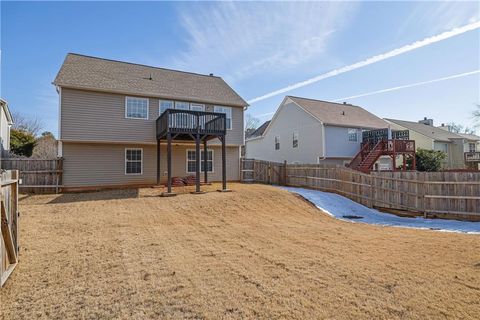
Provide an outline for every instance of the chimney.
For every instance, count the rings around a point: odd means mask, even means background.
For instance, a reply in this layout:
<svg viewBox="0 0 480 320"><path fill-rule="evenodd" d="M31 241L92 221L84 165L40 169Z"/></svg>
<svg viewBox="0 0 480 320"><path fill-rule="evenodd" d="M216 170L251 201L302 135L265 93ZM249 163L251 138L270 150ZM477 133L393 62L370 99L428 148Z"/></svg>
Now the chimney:
<svg viewBox="0 0 480 320"><path fill-rule="evenodd" d="M424 117L424 119L417 122L419 123L431 126L433 126L433 119L429 119L426 117Z"/></svg>
<svg viewBox="0 0 480 320"><path fill-rule="evenodd" d="M445 125L443 122L440 127L437 127L446 131L450 131L449 132L451 131L451 126L449 125Z"/></svg>

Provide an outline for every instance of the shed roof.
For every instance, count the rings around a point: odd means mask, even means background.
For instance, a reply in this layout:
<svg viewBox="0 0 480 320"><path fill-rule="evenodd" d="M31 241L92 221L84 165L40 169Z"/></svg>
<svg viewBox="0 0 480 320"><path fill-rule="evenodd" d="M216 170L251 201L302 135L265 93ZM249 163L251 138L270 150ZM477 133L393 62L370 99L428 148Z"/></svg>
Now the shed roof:
<svg viewBox="0 0 480 320"><path fill-rule="evenodd" d="M352 105L311 99L292 96L286 96L289 98L302 108L327 125L343 126L344 127L370 128L374 129L379 128L388 128L388 123L384 120L369 112L361 107Z"/></svg>
<svg viewBox="0 0 480 320"><path fill-rule="evenodd" d="M66 57L64 62L53 83L59 86L90 90L95 90L158 97L177 100L182 100L243 107L248 105L222 78L218 77L149 66L82 55L73 53L69 53Z"/></svg>

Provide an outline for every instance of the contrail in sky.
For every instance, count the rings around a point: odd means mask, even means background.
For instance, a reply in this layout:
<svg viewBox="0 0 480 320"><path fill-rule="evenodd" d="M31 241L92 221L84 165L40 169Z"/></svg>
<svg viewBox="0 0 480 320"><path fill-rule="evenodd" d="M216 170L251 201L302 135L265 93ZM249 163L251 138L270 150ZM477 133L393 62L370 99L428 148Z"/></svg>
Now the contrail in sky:
<svg viewBox="0 0 480 320"><path fill-rule="evenodd" d="M439 42L464 33L480 28L480 20L472 23L453 29L431 37L426 38L393 50L374 56L362 61L336 69L301 82L296 83L249 100L248 103L250 104L296 89L312 84L324 79L328 78L360 68L374 63L394 57L434 43Z"/></svg>
<svg viewBox="0 0 480 320"><path fill-rule="evenodd" d="M394 91L406 88L414 87L433 83L448 80L467 76L480 73L480 69L474 71L458 74L440 78L435 79L406 85L399 86L375 91L361 94L345 97L333 100L331 101L335 102L358 98L387 92Z"/></svg>
<svg viewBox="0 0 480 320"><path fill-rule="evenodd" d="M480 69L472 71L458 74L444 77L410 84L384 89L366 93L345 97L332 100L334 102L344 101L349 99L353 99L377 94L382 93L394 91L402 89L414 87L433 83L448 80L467 76L476 74L480 74ZM260 118L272 115L276 112L271 112L269 113L255 115L253 116Z"/></svg>

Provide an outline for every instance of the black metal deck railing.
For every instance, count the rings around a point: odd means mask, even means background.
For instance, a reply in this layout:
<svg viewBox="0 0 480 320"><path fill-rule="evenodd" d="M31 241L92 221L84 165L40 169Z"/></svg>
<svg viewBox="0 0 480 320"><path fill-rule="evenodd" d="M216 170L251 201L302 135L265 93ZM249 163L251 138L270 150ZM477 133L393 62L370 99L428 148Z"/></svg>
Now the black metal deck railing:
<svg viewBox="0 0 480 320"><path fill-rule="evenodd" d="M157 139L161 138L168 133L177 134L196 134L217 136L226 134L226 118L225 114L221 113L185 110L167 109L156 119L156 129Z"/></svg>

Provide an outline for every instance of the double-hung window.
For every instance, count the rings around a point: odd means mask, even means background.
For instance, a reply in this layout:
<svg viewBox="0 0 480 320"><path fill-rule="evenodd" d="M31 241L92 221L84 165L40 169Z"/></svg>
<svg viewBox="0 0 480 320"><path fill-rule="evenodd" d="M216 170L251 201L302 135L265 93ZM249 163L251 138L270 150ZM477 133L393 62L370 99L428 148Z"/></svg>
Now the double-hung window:
<svg viewBox="0 0 480 320"><path fill-rule="evenodd" d="M205 105L201 104L193 103L190 104L190 109L193 111L199 111L204 112L205 110ZM206 128L205 127L206 117L204 116L200 116L199 119L199 124L202 129Z"/></svg>
<svg viewBox="0 0 480 320"><path fill-rule="evenodd" d="M131 97L126 97L125 116L126 118L135 119L144 119L148 120L149 99L145 98Z"/></svg>
<svg viewBox="0 0 480 320"><path fill-rule="evenodd" d="M125 151L125 174L134 174L141 175L143 172L143 149L139 148L126 148Z"/></svg>
<svg viewBox="0 0 480 320"><path fill-rule="evenodd" d="M205 111L205 105L201 104L191 103L190 105L190 109L193 111Z"/></svg>
<svg viewBox="0 0 480 320"><path fill-rule="evenodd" d="M187 150L187 171L188 173L192 173L196 172L196 151L194 150ZM207 151L207 172L213 172L213 150L209 149ZM200 171L204 173L204 161L205 157L204 150L201 150L200 167Z"/></svg>
<svg viewBox="0 0 480 320"><path fill-rule="evenodd" d="M174 109L174 102L169 100L160 100L159 105L159 115L160 115L165 111L168 109Z"/></svg>
<svg viewBox="0 0 480 320"><path fill-rule="evenodd" d="M298 143L299 135L298 131L294 131L293 134L293 148L298 148Z"/></svg>
<svg viewBox="0 0 480 320"><path fill-rule="evenodd" d="M353 142L358 142L358 138L357 129L348 129L348 134L347 132L348 137L348 141Z"/></svg>
<svg viewBox="0 0 480 320"><path fill-rule="evenodd" d="M469 152L476 152L476 144L474 143L469 143Z"/></svg>
<svg viewBox="0 0 480 320"><path fill-rule="evenodd" d="M279 136L275 136L275 150L279 150L280 148L280 140Z"/></svg>
<svg viewBox="0 0 480 320"><path fill-rule="evenodd" d="M232 109L231 107L219 106L214 106L214 112L219 113L224 113L226 116L226 128L227 130L231 130L232 128Z"/></svg>

